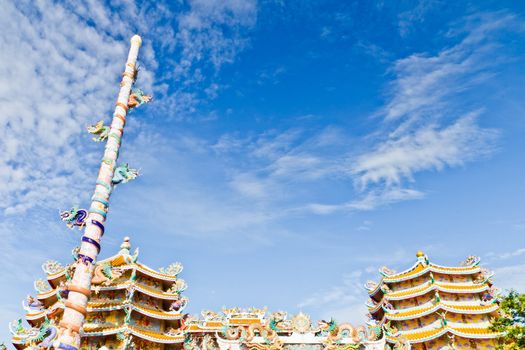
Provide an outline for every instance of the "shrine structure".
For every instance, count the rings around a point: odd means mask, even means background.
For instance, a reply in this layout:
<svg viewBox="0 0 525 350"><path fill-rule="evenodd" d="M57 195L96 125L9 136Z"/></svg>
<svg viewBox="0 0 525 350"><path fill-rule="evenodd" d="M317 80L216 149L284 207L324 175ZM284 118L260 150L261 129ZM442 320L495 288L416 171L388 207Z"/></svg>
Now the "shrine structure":
<svg viewBox="0 0 525 350"><path fill-rule="evenodd" d="M492 273L486 269L479 266L480 258L470 255L460 266L450 267L433 264L423 252L417 252L417 262L410 268L399 273L385 267L379 269L382 277L379 283L369 281L366 285L370 298L367 303L371 321L381 327L385 332L387 341L392 347L411 348L415 350L454 349L495 349L495 340L500 334L489 330L491 318L497 316L499 307L498 300L498 291L492 284Z"/></svg>

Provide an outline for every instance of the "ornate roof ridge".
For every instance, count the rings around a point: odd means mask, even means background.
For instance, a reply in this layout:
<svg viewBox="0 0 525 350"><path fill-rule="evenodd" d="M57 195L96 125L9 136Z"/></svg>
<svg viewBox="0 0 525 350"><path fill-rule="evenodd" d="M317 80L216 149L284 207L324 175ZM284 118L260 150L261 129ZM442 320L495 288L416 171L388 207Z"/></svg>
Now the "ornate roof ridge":
<svg viewBox="0 0 525 350"><path fill-rule="evenodd" d="M394 283L412 279L424 274L430 271L438 273L451 274L458 274L463 275L476 273L480 271L479 263L481 258L474 256L470 256L458 266L446 266L437 264L430 262L427 256L423 252L419 251L416 255L418 261L409 268L400 272L396 272L384 266L378 270L383 277L380 283Z"/></svg>
<svg viewBox="0 0 525 350"><path fill-rule="evenodd" d="M458 305L452 305L444 301L439 302L431 305L425 304L411 308L403 309L402 311L396 310L390 310L383 307L382 308L385 312L385 319L397 321L419 318L436 312L440 310L460 314L485 314L497 311L500 306L494 303L485 305L480 303L477 305L472 305L461 307L456 306Z"/></svg>
<svg viewBox="0 0 525 350"><path fill-rule="evenodd" d="M183 269L182 264L178 263L174 263L170 265L166 268L161 268L159 272L150 267L137 261L136 265L138 271L147 275L151 277L165 281L169 281L171 282L175 281L178 277L177 277ZM167 274L166 271L171 271Z"/></svg>
<svg viewBox="0 0 525 350"><path fill-rule="evenodd" d="M415 287L398 291L396 291L384 294L383 298L381 299L380 304L384 300L401 300L408 299L426 294L431 291L436 290L443 292L450 293L457 293L461 294L472 293L479 293L489 289L488 283L483 284L461 285L456 288L451 288L452 284L443 284L437 281L431 284L431 281L427 281L427 282Z"/></svg>
<svg viewBox="0 0 525 350"><path fill-rule="evenodd" d="M494 339L500 336L503 333L496 332L492 332L485 327L476 328L474 327L455 327L448 325L447 326L438 328L420 328L410 332L399 332L401 336L407 339L411 344L416 343L420 343L438 338L447 333L453 334L457 336L469 339ZM387 341L394 344L397 340L397 336L387 336Z"/></svg>
<svg viewBox="0 0 525 350"><path fill-rule="evenodd" d="M151 330L146 330L130 325L122 325L115 327L93 327L94 330L90 331L86 331L82 330L82 336L92 336L111 335L123 332L129 331L133 335L141 338L147 340L158 343L181 343L184 341L185 337L184 333L181 331L177 334L168 334L165 332L158 332Z"/></svg>

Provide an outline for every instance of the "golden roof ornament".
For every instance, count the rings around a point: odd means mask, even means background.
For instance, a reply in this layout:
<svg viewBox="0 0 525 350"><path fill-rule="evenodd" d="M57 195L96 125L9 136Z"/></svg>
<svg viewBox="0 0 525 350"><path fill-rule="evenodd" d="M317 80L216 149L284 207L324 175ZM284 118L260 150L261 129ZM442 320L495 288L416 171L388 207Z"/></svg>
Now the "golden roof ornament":
<svg viewBox="0 0 525 350"><path fill-rule="evenodd" d="M299 314L295 315L292 319L292 324L294 332L305 333L311 330L311 324L310 317L304 313L300 312Z"/></svg>

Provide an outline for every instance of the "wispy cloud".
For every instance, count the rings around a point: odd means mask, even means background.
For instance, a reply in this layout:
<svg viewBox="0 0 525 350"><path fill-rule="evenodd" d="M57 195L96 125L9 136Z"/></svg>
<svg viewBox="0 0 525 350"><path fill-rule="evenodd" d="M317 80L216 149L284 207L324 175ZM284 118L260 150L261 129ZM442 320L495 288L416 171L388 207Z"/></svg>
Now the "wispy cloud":
<svg viewBox="0 0 525 350"><path fill-rule="evenodd" d="M384 120L376 131L372 133L363 149L349 157L348 169L359 192L359 198L338 204L312 204L308 207L315 213L324 214L342 210L368 210L383 205L410 199L421 199L425 193L413 187L416 174L433 170L438 171L484 157L495 151L499 131L480 126L479 119L484 115L481 103L471 104L464 98L463 92L471 90L495 74L494 66L505 58L497 52L498 43L493 34L503 30L520 30L514 16L504 13L492 13L465 18L460 28L449 33L452 39L462 35L457 44L444 48L436 54L419 53L394 61L390 69L394 77L387 90L387 101L374 117Z"/></svg>
<svg viewBox="0 0 525 350"><path fill-rule="evenodd" d="M432 169L441 170L447 166L457 166L465 162L490 153L493 149L493 144L497 135L497 131L489 129L484 129L477 125L477 117L480 112L473 112L461 117L445 127L440 128L432 124L416 128L413 132L403 134L398 137L389 139L379 144L372 151L359 155L351 167L351 171L356 181L361 188L365 188L372 184L383 183L388 188L394 185L401 185L405 179L412 181L414 173Z"/></svg>
<svg viewBox="0 0 525 350"><path fill-rule="evenodd" d="M367 310L365 304L367 296L364 290L364 271L357 270L342 277L341 283L330 287L318 289L298 303L298 308L303 309L315 310L325 319L333 318L340 322L351 322L356 325L365 324Z"/></svg>
<svg viewBox="0 0 525 350"><path fill-rule="evenodd" d="M195 112L199 99L196 94L197 88L191 81L198 75L199 67L212 66L217 70L224 64L231 62L242 48L244 40L240 33L241 27L252 25L256 18L256 7L254 1L212 2L193 0L183 5L187 7L177 17L161 4L138 8L134 2L115 3L116 11L100 2L65 2L60 4L46 1L37 4L30 2L5 2L0 20L3 29L0 39L3 49L0 55L0 84L3 95L0 138L0 195L3 199L0 208L7 214L21 212L40 205L64 206L84 200L89 187L100 149L89 143L89 136L82 137L85 126L109 115L114 101L115 77L119 76L126 53L129 37L135 32L145 31L149 26L166 34L173 29L173 37L165 36L163 54L173 55L173 74L186 82L186 87L172 90L165 86L163 74L156 79L154 75L158 62L152 46L160 44L146 40L141 53L141 61L146 63L139 76L139 85L146 90L157 92L158 107L152 111L156 114L164 108L173 112L173 105L182 114ZM208 80L208 98L217 93L218 85ZM164 24L170 18L177 18L175 29ZM164 67L163 71L170 71L169 67ZM225 33L228 27L232 33ZM169 42L175 43L171 48Z"/></svg>

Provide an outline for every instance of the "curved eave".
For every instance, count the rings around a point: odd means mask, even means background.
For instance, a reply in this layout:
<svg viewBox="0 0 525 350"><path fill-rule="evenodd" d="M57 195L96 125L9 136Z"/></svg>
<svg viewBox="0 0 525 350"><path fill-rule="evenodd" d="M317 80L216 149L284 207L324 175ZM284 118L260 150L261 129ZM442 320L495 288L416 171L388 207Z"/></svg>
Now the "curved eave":
<svg viewBox="0 0 525 350"><path fill-rule="evenodd" d="M160 333L149 331L142 330L132 326L119 326L121 327L104 328L97 330L85 331L84 329L82 332L82 336L87 337L104 336L118 334L116 333L129 331L133 335L140 338L157 343L170 344L180 343L184 342L185 337L183 333L176 335L168 335Z"/></svg>
<svg viewBox="0 0 525 350"><path fill-rule="evenodd" d="M56 295L57 291L57 289L53 289L44 293L41 293L36 295L36 299L40 300L44 300Z"/></svg>
<svg viewBox="0 0 525 350"><path fill-rule="evenodd" d="M142 314L156 319L169 320L179 320L184 316L180 313L175 313L163 311L150 310L139 305L134 303L131 306L133 310ZM102 312L120 310L126 308L129 304L123 302L119 303L106 303L102 302L100 303L89 303L87 310L89 312Z"/></svg>
<svg viewBox="0 0 525 350"><path fill-rule="evenodd" d="M422 263L418 261L417 263L407 270L403 271L403 272L391 275L383 275L383 283L395 283L404 281L419 277L429 272L437 273L441 274L460 275L470 275L478 273L481 271L481 267L476 265L472 266L460 267L447 267L438 265L431 263L426 266Z"/></svg>
<svg viewBox="0 0 525 350"><path fill-rule="evenodd" d="M46 278L48 282L53 281L57 279L65 276L66 272L66 268L64 268L64 269L54 274L47 274Z"/></svg>
<svg viewBox="0 0 525 350"><path fill-rule="evenodd" d="M397 273L390 275L380 272L383 277L382 280L383 283L387 283L396 282L407 280L418 276L415 274L418 274L422 269L423 271L426 269L424 265L419 261L416 262L416 263L406 270L402 272Z"/></svg>
<svg viewBox="0 0 525 350"><path fill-rule="evenodd" d="M456 294L460 294L479 293L485 291L489 288L487 285L463 285L443 284L437 283L424 285L421 288L420 286L402 291L385 294L384 299L389 300L403 300L413 298L419 296L424 295L432 291L437 290L441 292Z"/></svg>
<svg viewBox="0 0 525 350"><path fill-rule="evenodd" d="M383 298L381 301L377 303L374 307L368 307L368 310L370 314L374 314L378 312L382 309L383 303Z"/></svg>
<svg viewBox="0 0 525 350"><path fill-rule="evenodd" d="M177 280L178 273L177 275L169 275L163 274L148 267L147 266L137 262L136 265L136 270L150 277L158 279L163 281L174 282Z"/></svg>
<svg viewBox="0 0 525 350"><path fill-rule="evenodd" d="M223 322L219 321L211 321L209 322L192 323L188 325L187 324L185 331L191 333L209 332L213 332L221 330L224 326L225 325Z"/></svg>
<svg viewBox="0 0 525 350"><path fill-rule="evenodd" d="M381 287L383 283L383 279L381 279L377 284L375 288L371 290L367 289L369 296L372 297L376 295L380 290L381 292ZM366 290L366 287L365 288Z"/></svg>
<svg viewBox="0 0 525 350"><path fill-rule="evenodd" d="M183 315L179 313L173 313L146 309L139 306L135 304L133 304L133 310L134 310L142 314L153 318L165 320L178 320L182 319Z"/></svg>
<svg viewBox="0 0 525 350"><path fill-rule="evenodd" d="M118 283L120 284L106 285L100 284L91 286L91 291L96 293L102 291L109 291L127 289L132 283L128 281L124 281L126 282Z"/></svg>
<svg viewBox="0 0 525 350"><path fill-rule="evenodd" d="M32 312L26 313L25 317L27 321L35 321L50 315L54 313L59 309L63 309L64 307L63 305L59 300L52 305L38 312Z"/></svg>
<svg viewBox="0 0 525 350"><path fill-rule="evenodd" d="M135 290L150 296L161 299L166 300L176 300L180 297L179 296L178 294L173 294L163 293L153 289L144 286L139 284L135 284L134 287Z"/></svg>
<svg viewBox="0 0 525 350"><path fill-rule="evenodd" d="M122 265L127 265L131 266L132 264L131 260L129 259L133 258L129 255L125 255L118 253L117 254L99 261L96 263L99 264L109 263L113 266L117 266L122 267Z"/></svg>
<svg viewBox="0 0 525 350"><path fill-rule="evenodd" d="M442 303L440 303L435 305L412 310L408 312L390 313L385 310L385 319L396 321L400 321L419 318L433 313L439 310L443 310L448 312L460 314L484 314L491 313L498 310L499 306L496 304L485 306L459 307L455 305L449 305Z"/></svg>
<svg viewBox="0 0 525 350"><path fill-rule="evenodd" d="M406 333L402 333L402 336L408 340L411 344L420 343L436 339L448 333L464 338L471 339L494 339L502 335L502 333L489 332L486 328L473 328L451 327L447 326L447 327L435 329L428 329ZM395 343L398 337L393 337L387 336L387 341L391 343Z"/></svg>

